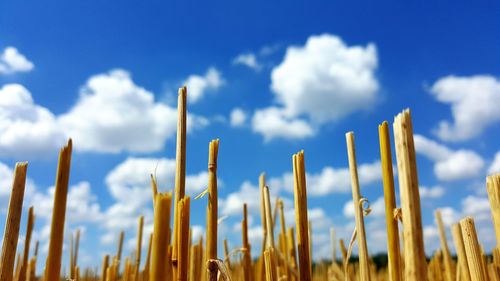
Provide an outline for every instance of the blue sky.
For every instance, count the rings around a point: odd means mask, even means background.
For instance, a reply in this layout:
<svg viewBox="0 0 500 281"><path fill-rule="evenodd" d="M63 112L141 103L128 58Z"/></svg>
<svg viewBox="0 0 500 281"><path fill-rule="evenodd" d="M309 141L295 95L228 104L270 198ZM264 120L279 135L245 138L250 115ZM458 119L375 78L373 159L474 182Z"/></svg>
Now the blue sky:
<svg viewBox="0 0 500 281"><path fill-rule="evenodd" d="M447 225L465 215L472 215L476 218L482 242L488 250L494 245L489 209L485 208L485 175L500 171L500 149L498 145L500 114L496 105L500 103L500 6L493 1L459 3L455 1L395 3L391 2L366 3L359 1L288 1L240 3L229 1L198 3L187 1L138 3L133 1L38 2L4 1L0 5L0 174L1 218L4 222L12 170L16 161L29 161L29 186L24 206L34 205L37 216L35 237L41 241L42 255L50 221L51 189L54 181L58 148L71 136L75 146L72 163L70 197L75 203L69 207L67 233L82 228L82 264L95 265L104 253L114 253L119 229L127 230L127 241L133 246L137 216L146 215L146 231L151 231L151 207L148 177L156 168L161 191L167 191L173 187L173 161L175 157L176 90L185 83L188 87L189 132L187 156L188 194L195 195L205 188L208 141L220 137L219 162L221 213L228 216L221 226L221 238L228 237L233 248L240 244L239 230L235 226L241 218L240 203L249 202L252 216L251 235L254 249L258 249L260 219L256 207L256 186L259 172L266 171L273 195L284 198L288 224L293 222L293 195L290 191L291 154L305 149L315 258L328 257L328 227L335 226L339 238L349 239L353 228L350 186L348 181L345 132L355 131L358 163L361 173L362 194L372 202L373 212L367 219L370 253L385 252L383 211L377 124L392 118L404 108L411 107L414 122L427 254L438 246L432 210L443 207ZM192 203L192 222L198 234L204 227L205 198Z"/></svg>

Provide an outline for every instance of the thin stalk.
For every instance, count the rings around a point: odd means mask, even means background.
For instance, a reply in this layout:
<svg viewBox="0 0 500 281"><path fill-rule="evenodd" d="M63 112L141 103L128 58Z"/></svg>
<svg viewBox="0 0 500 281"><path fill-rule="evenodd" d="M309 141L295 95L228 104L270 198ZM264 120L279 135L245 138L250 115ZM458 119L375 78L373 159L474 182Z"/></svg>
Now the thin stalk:
<svg viewBox="0 0 500 281"><path fill-rule="evenodd" d="M54 203L51 226L50 238L48 255L46 265L45 280L59 280L60 276L61 262L63 242L66 210L66 205L70 172L72 144L72 140L70 139L65 147L60 150L55 188Z"/></svg>
<svg viewBox="0 0 500 281"><path fill-rule="evenodd" d="M385 210L388 247L388 263L389 277L391 281L402 281L402 273L400 257L400 246L398 225L398 221L394 217L394 211L396 208L396 203L394 185L393 169L388 122L386 120L378 127L379 131L379 138L382 170L384 190Z"/></svg>
<svg viewBox="0 0 500 281"><path fill-rule="evenodd" d="M13 273L16 254L17 245L19 237L19 233L21 218L23 201L25 189L27 166L27 162L22 163L17 163L15 168L11 193L9 203L7 216L3 239L2 250L0 261L0 280L5 281L11 281L13 278Z"/></svg>

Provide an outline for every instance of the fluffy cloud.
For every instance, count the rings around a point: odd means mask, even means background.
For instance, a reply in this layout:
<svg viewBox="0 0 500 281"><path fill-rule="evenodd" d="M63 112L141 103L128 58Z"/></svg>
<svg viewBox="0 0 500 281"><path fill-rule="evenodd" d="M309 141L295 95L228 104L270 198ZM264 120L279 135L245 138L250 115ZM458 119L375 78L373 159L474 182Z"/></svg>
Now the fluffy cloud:
<svg viewBox="0 0 500 281"><path fill-rule="evenodd" d="M203 76L193 74L188 77L184 82L188 89L188 102L193 103L198 102L208 91L217 89L225 83L220 72L215 68L211 66Z"/></svg>
<svg viewBox="0 0 500 281"><path fill-rule="evenodd" d="M338 36L327 34L309 37L304 46L288 46L284 60L272 70L271 79L271 88L281 108L273 110L274 116L278 116L277 110L282 120L287 120L292 124L294 119L307 117L307 122L317 124L339 120L354 112L371 108L375 103L377 97L378 83L375 77L375 72L378 63L376 49L372 43L365 46L348 46ZM276 133L274 137L292 138L298 136L285 131ZM268 120L263 118L255 119L254 128L265 126ZM307 134L300 134L301 137L312 136L312 131ZM253 129L256 131L265 135L265 131ZM262 109L255 114L262 114ZM306 123L302 120L297 122Z"/></svg>
<svg viewBox="0 0 500 281"><path fill-rule="evenodd" d="M240 127L244 125L248 117L246 112L243 109L239 108L235 108L231 111L230 116L230 123L232 127Z"/></svg>
<svg viewBox="0 0 500 281"><path fill-rule="evenodd" d="M34 64L30 61L14 47L9 46L5 48L3 52L0 55L0 74L10 74L18 72L29 72L34 68Z"/></svg>
<svg viewBox="0 0 500 281"><path fill-rule="evenodd" d="M66 221L71 224L86 223L97 223L103 218L100 206L95 195L92 192L90 184L87 182L83 181L69 187L68 192L66 214ZM45 193L38 192L33 196L32 203L35 207L37 217L44 218L46 221L51 222L54 199L55 187L53 186L48 188Z"/></svg>
<svg viewBox="0 0 500 281"><path fill-rule="evenodd" d="M43 157L49 155L56 155L57 149L61 147L69 137L73 138L76 150L106 153L118 153L123 151L136 152L152 152L162 149L166 140L174 136L176 132L177 112L175 108L159 102L155 102L153 93L135 84L129 73L123 70L113 70L109 72L92 76L80 90L80 97L74 106L66 113L56 116L49 110L36 104L33 100L31 93L24 87L18 84L9 84L0 88L0 156L23 158L32 157ZM208 120L199 116L188 114L188 131L208 125Z"/></svg>
<svg viewBox="0 0 500 281"><path fill-rule="evenodd" d="M67 113L59 117L59 122L65 129L68 135L73 137L76 149L84 151L110 152L115 153L123 151L144 152L156 151L162 148L166 139L175 135L177 119L177 113L175 108L154 101L154 94L135 84L129 73L123 70L113 70L107 73L92 76L82 88L80 92L80 98L74 107ZM188 127L199 124L195 118L190 117L188 121Z"/></svg>
<svg viewBox="0 0 500 281"><path fill-rule="evenodd" d="M4 156L24 159L34 155L42 157L56 153L58 148L62 146L66 140L66 136L57 124L56 117L49 110L34 103L31 93L24 86L17 84L8 84L0 88L0 156Z"/></svg>
<svg viewBox="0 0 500 281"><path fill-rule="evenodd" d="M377 67L377 58L376 49L373 44L369 44L365 47L361 46L348 46L337 36L325 34L323 35L309 37L305 46L292 46L288 48L283 62L273 69L271 87L277 98L284 106L288 114L295 116L302 114L309 115L313 120L322 121L337 120L355 111L368 108L374 104L378 87L378 83L373 73Z"/></svg>
<svg viewBox="0 0 500 281"><path fill-rule="evenodd" d="M420 198L424 199L427 198L435 199L436 198L440 198L445 194L445 190L444 188L440 186L436 186L430 187L421 186L419 189Z"/></svg>
<svg viewBox="0 0 500 281"><path fill-rule="evenodd" d="M350 173L348 168L335 168L327 166L317 173L307 173L306 178L308 189L308 195L313 196L322 196L331 193L347 193L351 191L351 182ZM382 177L381 170L380 161L376 161L372 163L364 163L358 166L358 176L360 185L368 185L380 181ZM293 192L293 174L289 172L279 177L272 178L268 181L271 187Z"/></svg>
<svg viewBox="0 0 500 281"><path fill-rule="evenodd" d="M256 71L260 71L262 69L262 65L258 62L256 55L252 53L242 53L244 54L240 54L233 60L233 64L238 65L243 65L248 67Z"/></svg>
<svg viewBox="0 0 500 281"><path fill-rule="evenodd" d="M488 170L488 172L489 174L500 173L500 151L495 154L495 157Z"/></svg>
<svg viewBox="0 0 500 281"><path fill-rule="evenodd" d="M444 181L450 181L464 179L479 175L482 171L484 164L484 160L476 153L474 151L462 149L458 150L452 150L444 146L421 135L415 135L414 138L416 151L431 160L435 162L434 167L434 172L437 178Z"/></svg>
<svg viewBox="0 0 500 281"><path fill-rule="evenodd" d="M313 136L316 132L307 121L295 118L291 118L286 115L283 109L275 107L269 107L267 108L255 111L255 112L252 118L252 130L263 135L266 141L269 141L275 138L297 139L301 139Z"/></svg>
<svg viewBox="0 0 500 281"><path fill-rule="evenodd" d="M260 209L260 191L258 186L253 185L248 181L243 182L243 183L238 191L230 193L225 199L220 200L221 213L225 215L237 215L242 213L243 204L246 203L249 211L253 213L258 213Z"/></svg>
<svg viewBox="0 0 500 281"><path fill-rule="evenodd" d="M479 135L488 127L496 122L500 121L500 112L497 107L500 102L500 80L492 76L484 75L478 75L476 76L466 77L448 76L440 79L431 87L431 93L435 96L437 100L443 103L450 104L454 121L451 123L445 120L441 121L436 132L440 139L448 141L461 141L470 139Z"/></svg>
<svg viewBox="0 0 500 281"><path fill-rule="evenodd" d="M115 202L105 211L106 223L104 227L108 229L111 233L115 233L119 230L135 227L139 215L144 215L147 222L152 220L152 197L150 181L150 175L155 174L157 179L159 191L164 192L173 190L175 179L175 169L176 165L174 159L160 158L141 158L129 157L123 162L116 166L106 177L106 182L109 191ZM194 195L205 188L208 181L208 173L204 171L199 173L186 176L186 194L190 195ZM107 238L114 237L110 233Z"/></svg>

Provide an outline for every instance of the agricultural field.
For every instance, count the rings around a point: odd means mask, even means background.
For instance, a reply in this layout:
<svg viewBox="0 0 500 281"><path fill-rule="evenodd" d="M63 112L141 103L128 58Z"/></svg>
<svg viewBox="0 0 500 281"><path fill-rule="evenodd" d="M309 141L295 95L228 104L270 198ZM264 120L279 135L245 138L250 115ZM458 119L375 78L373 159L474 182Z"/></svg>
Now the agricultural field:
<svg viewBox="0 0 500 281"><path fill-rule="evenodd" d="M410 2L317 0L271 1L138 1L128 0L42 1L4 0L0 2L0 281L441 281L500 280L500 47L499 1L418 1Z"/></svg>
<svg viewBox="0 0 500 281"><path fill-rule="evenodd" d="M465 216L451 226L457 257L452 259L440 210L435 211L441 247L428 261L425 255L415 145L410 109L406 109L394 118L393 129L401 207L396 206L392 150L388 122L384 121L379 127L381 165L383 177L385 212L387 230L388 260L387 267L378 268L369 256L364 217L372 211L360 191L353 131L345 134L355 218L355 228L348 245L341 239L337 242L334 229L331 230L332 261L312 263L312 223L308 218L305 154L303 150L292 156L295 221L291 228L286 226L282 200L277 198L274 207L264 173L259 178L260 202L263 238L261 252L253 260L248 235L248 214L246 202L241 207L241 246L229 249L226 239L223 244L223 253L218 253L218 225L224 218L219 218L217 170L218 164L219 138L209 142L207 188L194 200L206 200L206 234L196 241L192 239L190 224L190 211L191 197L185 194L186 169L187 87L179 88L175 186L174 192L159 192L155 175L151 173L151 189L154 221L153 232L149 236L146 256L142 257L144 217L140 215L138 222L136 249L128 257L123 251L124 233L120 233L116 255L104 255L100 269L82 268L78 265L80 231L71 234L69 270L67 276L61 275L64 229L72 153L72 139L60 151L56 179L48 253L42 272L37 273L38 254L38 241L33 256L29 252L35 216L33 207L29 208L23 252L16 255L27 175L27 162L16 163L3 240L0 273L1 280L60 280L66 278L72 280L210 280L264 280L268 281L291 280L500 280L500 249L491 249L493 256L488 256L479 241L473 217ZM497 240L500 241L500 174L487 176L486 185ZM355 263L351 261L352 249L356 243L359 257ZM339 242L342 260L336 260L336 246Z"/></svg>

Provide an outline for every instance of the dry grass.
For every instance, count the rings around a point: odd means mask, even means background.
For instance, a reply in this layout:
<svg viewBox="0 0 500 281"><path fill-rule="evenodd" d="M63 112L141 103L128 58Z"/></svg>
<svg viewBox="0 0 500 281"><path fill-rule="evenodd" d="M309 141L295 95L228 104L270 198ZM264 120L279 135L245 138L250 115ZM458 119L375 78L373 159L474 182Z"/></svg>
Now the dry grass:
<svg viewBox="0 0 500 281"><path fill-rule="evenodd" d="M247 205L242 205L242 244L231 250L225 239L223 260L217 252L218 224L220 220L218 216L217 165L219 139L209 142L206 223L206 240L192 241L190 226L190 197L185 195L186 139L186 108L187 88L179 89L178 126L175 189L174 194L159 192L155 176L151 174L151 182L154 211L154 230L150 236L146 256L141 258L144 217L139 217L137 233L138 238L135 251L122 259L124 235L123 231L117 235L117 251L115 255L104 255L100 269L83 269L78 266L79 232L71 236L70 258L68 276L61 276L61 261L72 146L71 139L60 153L56 181L54 204L48 255L43 272L36 273L38 242L33 256L29 258L30 241L35 219L35 212L32 206L29 210L24 250L15 263L25 182L27 162L16 165L3 242L0 271L0 281L56 281L66 279L87 281L215 281L219 280L294 281L393 280L437 281L472 280L500 280L500 250L496 247L492 249L493 259L487 259L479 243L473 219L468 217L453 225L451 230L458 260L452 259L446 238L442 215L438 209L435 213L442 247L428 262L425 257L412 122L409 109L396 116L393 125L401 204L399 209L396 204L390 137L388 122L383 122L379 127L379 136L384 190L388 245L388 268L377 269L368 254L368 244L366 239L370 234L365 232L363 203L365 199L362 195L358 180L354 136L352 132L346 134L346 139L355 215L359 257L359 263L349 263L350 253L355 242L353 238L347 248L342 238L338 241L342 255L342 261L312 263L311 230L313 226L308 219L305 155L303 150L292 156L294 187L295 227L287 228L285 223L284 202L278 198L273 210L271 203L270 187L266 185L264 173L259 177L262 228L263 238L262 251L252 261L248 232L249 223ZM500 241L500 174L488 177L486 183L497 241ZM336 256L336 239L333 228L331 234L332 257ZM401 241L398 226L400 218L403 226Z"/></svg>

